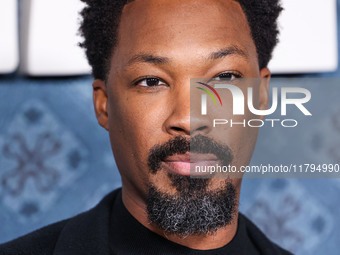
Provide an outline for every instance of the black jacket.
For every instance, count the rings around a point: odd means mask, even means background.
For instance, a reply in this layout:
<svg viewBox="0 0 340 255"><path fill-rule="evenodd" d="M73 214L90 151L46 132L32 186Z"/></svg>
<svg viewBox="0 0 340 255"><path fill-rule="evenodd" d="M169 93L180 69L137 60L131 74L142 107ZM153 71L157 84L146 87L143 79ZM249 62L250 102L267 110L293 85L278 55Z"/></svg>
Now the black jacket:
<svg viewBox="0 0 340 255"><path fill-rule="evenodd" d="M109 194L94 208L86 212L69 219L50 225L7 243L0 245L0 255L79 255L109 255L113 253L110 250L109 240L110 214L112 206L122 189L118 189ZM261 244L263 248L260 254L277 255L285 255L290 253L283 250L274 244L252 223L244 216L240 214L247 227L247 231L250 235L254 243Z"/></svg>
<svg viewBox="0 0 340 255"><path fill-rule="evenodd" d="M104 198L97 206L90 210L74 217L45 227L36 231L7 243L0 245L0 255L78 255L93 255L110 254L109 242L108 232L109 234L109 217L111 206L119 190L115 190Z"/></svg>

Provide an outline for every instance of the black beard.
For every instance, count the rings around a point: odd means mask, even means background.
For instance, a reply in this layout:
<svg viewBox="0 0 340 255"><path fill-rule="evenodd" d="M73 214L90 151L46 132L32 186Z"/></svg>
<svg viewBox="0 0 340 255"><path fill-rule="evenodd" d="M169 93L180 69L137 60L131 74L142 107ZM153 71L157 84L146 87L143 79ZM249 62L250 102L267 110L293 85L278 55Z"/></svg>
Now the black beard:
<svg viewBox="0 0 340 255"><path fill-rule="evenodd" d="M221 189L214 191L207 191L206 188L200 189L208 183L209 179L195 179L185 176L177 176L178 180L181 179L179 183L184 183L187 188L181 189L174 196L160 191L154 186L150 185L147 197L147 211L149 220L162 230L167 234L174 234L183 238L190 235L213 235L220 228L231 224L232 220L237 208L236 194L236 190L229 180L225 180L225 185ZM195 187L195 182L199 183ZM190 190L192 192L184 192ZM202 183L203 180L207 183Z"/></svg>
<svg viewBox="0 0 340 255"><path fill-rule="evenodd" d="M169 173L167 173L173 187L175 187L177 192L173 195L162 192L150 183L147 198L147 211L149 220L168 234L174 234L181 237L185 237L189 235L213 234L220 228L231 224L235 212L237 208L236 189L229 180L225 180L224 186L217 190L213 191L208 191L207 189L210 179L195 178ZM220 144L209 138L201 135L197 135L189 140L182 137L176 137L164 144L154 146L150 151L148 163L151 173L156 174L160 169L161 163L168 157L177 154L183 154L187 152L195 152L205 154L213 154L226 166L230 164L233 158L232 152L228 146Z"/></svg>

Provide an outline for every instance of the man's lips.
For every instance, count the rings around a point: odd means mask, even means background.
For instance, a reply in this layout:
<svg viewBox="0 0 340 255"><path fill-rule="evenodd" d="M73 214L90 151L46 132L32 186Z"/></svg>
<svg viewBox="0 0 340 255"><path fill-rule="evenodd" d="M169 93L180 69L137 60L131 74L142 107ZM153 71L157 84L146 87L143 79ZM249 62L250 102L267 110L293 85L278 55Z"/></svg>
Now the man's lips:
<svg viewBox="0 0 340 255"><path fill-rule="evenodd" d="M176 154L172 156L167 157L162 163L162 164L166 169L167 170L173 173L186 176L193 175L197 176L202 175L206 175L206 173L198 172L195 171L195 170L197 166L203 167L201 166L207 166L217 164L219 160L217 158L214 154L208 154L190 153L188 152L184 154ZM189 170L192 169L192 171Z"/></svg>
<svg viewBox="0 0 340 255"><path fill-rule="evenodd" d="M184 154L176 154L172 156L167 157L164 161L165 162L187 162L194 163L206 161L217 161L217 157L213 154L208 154L190 153L188 152Z"/></svg>

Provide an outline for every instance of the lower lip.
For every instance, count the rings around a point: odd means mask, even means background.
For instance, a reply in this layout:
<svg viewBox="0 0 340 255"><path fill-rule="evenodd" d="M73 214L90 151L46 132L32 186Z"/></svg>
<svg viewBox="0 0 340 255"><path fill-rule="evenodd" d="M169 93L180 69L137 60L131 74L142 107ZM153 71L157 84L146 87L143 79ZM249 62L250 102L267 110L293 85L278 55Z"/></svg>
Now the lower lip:
<svg viewBox="0 0 340 255"><path fill-rule="evenodd" d="M168 161L162 162L163 165L166 170L172 173L185 176L202 176L207 175L207 173L201 172L195 172L196 165L201 167L204 166L215 165L219 162L215 160L211 161L213 160L210 161L190 162L172 161ZM191 169L193 170L191 172L190 168Z"/></svg>

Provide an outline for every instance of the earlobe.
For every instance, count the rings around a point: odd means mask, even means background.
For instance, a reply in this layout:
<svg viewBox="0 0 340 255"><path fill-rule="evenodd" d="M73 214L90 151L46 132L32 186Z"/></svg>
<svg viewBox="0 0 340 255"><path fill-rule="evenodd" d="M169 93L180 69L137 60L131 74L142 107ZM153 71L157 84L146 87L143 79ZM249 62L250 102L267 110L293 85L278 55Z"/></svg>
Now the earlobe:
<svg viewBox="0 0 340 255"><path fill-rule="evenodd" d="M107 105L108 101L106 84L103 80L95 79L93 83L93 100L96 117L100 125L107 130L108 130L108 116Z"/></svg>
<svg viewBox="0 0 340 255"><path fill-rule="evenodd" d="M262 110L267 110L269 107L269 89L271 74L268 68L263 68L262 70L261 68L260 75L261 79L260 88L259 92L260 94L259 108ZM261 116L261 119L264 119L265 117L266 116Z"/></svg>
<svg viewBox="0 0 340 255"><path fill-rule="evenodd" d="M271 73L269 69L267 68L262 68L260 71L260 77L263 79L270 79L271 77Z"/></svg>

